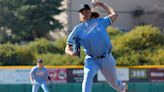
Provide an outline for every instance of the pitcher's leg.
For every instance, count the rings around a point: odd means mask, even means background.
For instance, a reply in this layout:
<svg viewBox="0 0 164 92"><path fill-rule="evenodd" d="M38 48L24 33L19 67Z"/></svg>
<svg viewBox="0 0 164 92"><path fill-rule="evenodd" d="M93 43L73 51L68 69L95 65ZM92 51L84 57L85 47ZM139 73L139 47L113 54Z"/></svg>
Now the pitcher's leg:
<svg viewBox="0 0 164 92"><path fill-rule="evenodd" d="M91 92L93 81L93 79L95 75L99 69L99 67L96 63L96 62L91 59L86 59L85 62L84 70L84 74L82 86L82 92Z"/></svg>
<svg viewBox="0 0 164 92"><path fill-rule="evenodd" d="M125 89L121 81L117 79L116 74L116 66L115 61L112 55L113 54L109 54L106 58L104 62L103 60L103 65L101 69L102 74L103 74L106 79L106 80L112 87L118 91L123 91Z"/></svg>

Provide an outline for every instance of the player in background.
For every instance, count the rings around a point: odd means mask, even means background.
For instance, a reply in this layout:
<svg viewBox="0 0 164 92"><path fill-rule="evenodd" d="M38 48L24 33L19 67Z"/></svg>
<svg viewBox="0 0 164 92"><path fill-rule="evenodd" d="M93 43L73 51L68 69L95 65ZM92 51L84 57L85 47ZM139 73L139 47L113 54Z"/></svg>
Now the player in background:
<svg viewBox="0 0 164 92"><path fill-rule="evenodd" d="M48 88L46 84L46 81L49 80L50 82L50 76L49 78L47 70L43 65L43 60L42 59L38 59L37 61L37 65L32 68L30 74L30 78L32 85L32 92L38 92L39 87L41 87L42 88L44 92L49 92Z"/></svg>
<svg viewBox="0 0 164 92"><path fill-rule="evenodd" d="M119 92L126 92L126 88L121 81L117 79L116 74L116 68L115 60L113 57L111 52L112 46L110 39L107 32L106 33L106 28L112 24L117 18L117 15L114 9L107 5L102 2L99 2L99 1L93 4L96 6L98 6L102 8L106 11L108 15L106 17L98 18L91 18L91 10L89 6L90 5L84 4L80 5L79 14L81 23L75 26L73 30L69 35L67 40L67 44L65 48L65 53L71 55L71 56L75 56L78 54L73 51L74 38L78 38L81 46L83 47L86 54L86 56L84 62L84 76L82 86L82 92L91 92L93 81L93 79L96 73L100 70L106 79L107 82L115 89Z"/></svg>

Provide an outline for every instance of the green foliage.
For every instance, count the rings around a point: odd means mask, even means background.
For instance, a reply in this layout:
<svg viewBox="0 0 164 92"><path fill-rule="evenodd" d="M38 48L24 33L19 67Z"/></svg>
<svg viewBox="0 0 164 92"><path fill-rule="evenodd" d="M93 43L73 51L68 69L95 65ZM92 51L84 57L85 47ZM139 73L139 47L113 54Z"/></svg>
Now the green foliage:
<svg viewBox="0 0 164 92"><path fill-rule="evenodd" d="M107 31L111 39L113 39L117 37L118 36L119 36L123 35L123 31L122 33L119 29L113 27L109 27L108 26Z"/></svg>
<svg viewBox="0 0 164 92"><path fill-rule="evenodd" d="M81 56L80 58L76 57L72 57L67 55L65 55L64 50L66 39L66 38L57 39L55 42L47 40L48 39L41 38L29 43L24 45L20 45L6 44L0 45L0 64L3 65L32 65L36 64L36 60L37 58L41 58L45 60L44 64L45 63L47 65L79 65L83 64L84 56L85 56L83 51L81 49Z"/></svg>
<svg viewBox="0 0 164 92"><path fill-rule="evenodd" d="M136 65L163 65L164 63L164 40L163 42L164 37L163 33L157 28L152 26L139 26L126 33L123 33L117 29L113 28L108 28L108 32L111 38L111 39L113 46L112 52L114 57L115 57L117 65L123 66ZM81 56L80 58L76 57L72 57L64 53L64 49L66 44L66 38L61 38L57 39L54 41L50 41L46 39L42 38L24 45L18 45L6 44L0 45L0 64L3 65L31 65L36 64L36 59L38 58L42 58L45 60L44 64L47 65L81 65L84 63L83 61L85 57L85 53L83 52L81 48Z"/></svg>
<svg viewBox="0 0 164 92"><path fill-rule="evenodd" d="M57 39L56 39L54 44L55 44L56 47L60 50L62 51L60 53L64 54L65 50L66 42L66 37L63 38Z"/></svg>
<svg viewBox="0 0 164 92"><path fill-rule="evenodd" d="M158 48L160 49L156 49L153 53L147 53L147 56L145 58L149 61L148 64L151 65L164 65L164 61L163 63L164 59L164 56L163 58L164 54L164 48Z"/></svg>
<svg viewBox="0 0 164 92"><path fill-rule="evenodd" d="M24 46L19 46L10 44L6 44L4 45L0 45L0 50L1 48L0 53L0 64L3 65L29 65L33 63L32 60L33 62L34 57L29 48Z"/></svg>
<svg viewBox="0 0 164 92"><path fill-rule="evenodd" d="M55 29L62 28L62 24L57 20L52 17L62 12L64 10L59 8L62 4L60 3L64 0L0 0L0 28L4 28L6 29L5 31L9 30L9 29L11 30L11 34L8 40L9 41L15 43L13 42L18 42L22 40L30 41L36 39L34 38L38 38L45 37L48 32Z"/></svg>
<svg viewBox="0 0 164 92"><path fill-rule="evenodd" d="M117 59L117 64L120 65L147 65L162 64L162 61L164 61L164 59L161 54L158 53L160 52L164 52L164 41L160 40L163 39L164 39L164 36L158 28L150 26L140 26L121 36L116 38L117 39L112 40L113 46L113 53L114 55ZM158 59L155 57L159 57ZM156 60L158 61L155 61Z"/></svg>
<svg viewBox="0 0 164 92"><path fill-rule="evenodd" d="M47 54L41 54L36 57L39 58L43 58L45 60L44 64L47 65L81 65L83 62L83 60L81 61L82 60L77 57L72 57L68 55L60 54L55 54L49 53Z"/></svg>
<svg viewBox="0 0 164 92"><path fill-rule="evenodd" d="M58 49L55 45L54 42L50 41L46 39L42 38L43 39L38 39L34 41L29 43L28 45L31 49L32 52L35 53L41 54L46 53L62 53L62 50Z"/></svg>
<svg viewBox="0 0 164 92"><path fill-rule="evenodd" d="M45 60L44 64L47 65L83 65L84 63L85 54L84 51L83 52L81 48L81 56L79 57L74 56L74 57L67 55L64 53L64 50L63 51L63 53L57 53L59 54L55 53L56 54L53 53L37 54L36 53L35 58L43 58ZM63 41L64 41L64 39L62 40L63 39L59 39ZM57 45L60 46L64 46L62 45ZM58 41L59 41L59 40L55 40Z"/></svg>

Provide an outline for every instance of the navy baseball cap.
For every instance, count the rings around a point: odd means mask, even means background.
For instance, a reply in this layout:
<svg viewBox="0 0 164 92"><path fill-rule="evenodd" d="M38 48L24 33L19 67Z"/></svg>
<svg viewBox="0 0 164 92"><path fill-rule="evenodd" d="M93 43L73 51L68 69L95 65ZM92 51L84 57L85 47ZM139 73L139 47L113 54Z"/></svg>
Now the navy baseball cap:
<svg viewBox="0 0 164 92"><path fill-rule="evenodd" d="M91 10L89 5L87 4L81 4L78 11L81 12L83 10Z"/></svg>
<svg viewBox="0 0 164 92"><path fill-rule="evenodd" d="M38 63L42 63L44 61L42 59L38 59L37 61Z"/></svg>

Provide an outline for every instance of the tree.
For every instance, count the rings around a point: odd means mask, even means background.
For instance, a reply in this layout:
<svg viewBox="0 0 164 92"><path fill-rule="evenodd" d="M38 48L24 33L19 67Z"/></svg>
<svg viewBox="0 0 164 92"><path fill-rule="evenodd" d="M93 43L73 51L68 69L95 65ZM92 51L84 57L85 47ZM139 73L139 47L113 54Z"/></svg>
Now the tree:
<svg viewBox="0 0 164 92"><path fill-rule="evenodd" d="M33 40L36 38L40 38L46 36L46 35L49 31L62 28L62 24L57 20L52 17L62 12L64 10L59 8L62 4L61 5L62 0L0 0L0 31L2 31L1 29L5 30L6 34L8 30L11 30L11 32L9 36L10 40L14 42L16 41L25 40Z"/></svg>

